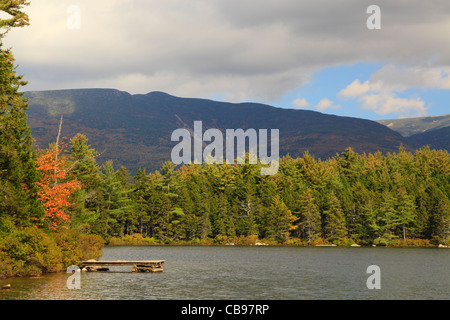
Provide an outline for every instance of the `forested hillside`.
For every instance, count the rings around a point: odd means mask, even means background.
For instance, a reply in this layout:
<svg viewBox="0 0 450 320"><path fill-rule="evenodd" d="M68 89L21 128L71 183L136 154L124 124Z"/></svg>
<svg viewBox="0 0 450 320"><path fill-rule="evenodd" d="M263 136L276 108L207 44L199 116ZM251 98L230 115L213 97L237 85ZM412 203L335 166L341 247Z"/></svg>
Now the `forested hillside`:
<svg viewBox="0 0 450 320"><path fill-rule="evenodd" d="M381 244L392 244L395 239L417 238L431 240L435 243L446 243L450 229L450 157L447 151L439 151L426 148L411 153L401 148L398 152L384 155L380 152L372 154L357 154L350 148L341 154L324 161L317 160L307 152L300 158L286 156L280 159L280 167L278 173L272 176L260 176L260 164L256 165L187 165L177 168L170 162L166 162L159 171L147 173L142 169L132 178L124 167L115 168L111 161L100 168L96 165L93 155L97 152L88 146L86 137L78 135L71 141L74 146L69 154L76 163L72 171L73 179L80 181L84 188L78 192L78 204L72 211L73 220L87 232L98 234L107 240L136 233L153 239L157 243L168 243L180 240L201 240L210 239L221 243L248 236L284 243L310 244L319 241L334 243L356 242L364 245Z"/></svg>

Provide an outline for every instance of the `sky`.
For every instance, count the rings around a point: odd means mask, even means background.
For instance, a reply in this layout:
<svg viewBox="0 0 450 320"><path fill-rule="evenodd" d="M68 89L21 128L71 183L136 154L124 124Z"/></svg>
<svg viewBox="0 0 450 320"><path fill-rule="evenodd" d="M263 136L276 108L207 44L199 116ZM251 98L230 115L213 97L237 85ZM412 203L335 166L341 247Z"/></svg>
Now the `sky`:
<svg viewBox="0 0 450 320"><path fill-rule="evenodd" d="M325 113L375 120L450 114L450 1L446 0L370 0L303 0L103 0L31 0L31 6L24 8L30 18L30 26L9 31L3 46L12 47L18 70L29 84L22 89L28 91L85 88L113 88L135 94L143 94L153 91L162 91L176 96L202 98L231 102L260 102L283 108L313 110ZM375 4L380 12L367 10Z"/></svg>

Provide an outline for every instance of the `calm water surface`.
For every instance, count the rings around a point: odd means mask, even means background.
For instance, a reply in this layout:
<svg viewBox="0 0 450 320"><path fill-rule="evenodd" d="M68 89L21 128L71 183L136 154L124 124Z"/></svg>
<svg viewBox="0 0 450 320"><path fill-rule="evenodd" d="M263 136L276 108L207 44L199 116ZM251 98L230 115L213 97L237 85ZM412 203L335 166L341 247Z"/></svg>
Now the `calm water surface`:
<svg viewBox="0 0 450 320"><path fill-rule="evenodd" d="M142 299L210 299L216 300L235 299L262 300L333 299L433 299L446 300L450 298L450 249L354 248L320 247L267 247L199 246L149 246L147 247L104 247L102 260L146 260L159 259L166 260L163 273L131 273L131 267L110 267L110 272L94 273L81 272L81 289L69 290L66 284L69 274L61 273L30 279L17 278L0 281L0 286L10 282L12 290L0 290L0 299L21 299L25 300L44 299L93 299L100 300L131 299L135 300ZM381 271L381 289L368 290L366 283L369 276L366 272L369 265L378 265Z"/></svg>

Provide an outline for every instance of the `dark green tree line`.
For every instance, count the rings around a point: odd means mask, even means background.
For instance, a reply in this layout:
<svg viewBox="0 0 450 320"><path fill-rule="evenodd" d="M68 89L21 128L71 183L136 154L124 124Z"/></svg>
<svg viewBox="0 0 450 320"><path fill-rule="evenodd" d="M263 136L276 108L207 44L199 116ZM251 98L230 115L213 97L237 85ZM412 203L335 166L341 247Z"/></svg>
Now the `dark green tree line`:
<svg viewBox="0 0 450 320"><path fill-rule="evenodd" d="M97 220L92 222L91 232L101 234L107 238L137 233L163 241L246 237L253 236L282 243L294 238L309 243L320 240L336 242L346 239L365 244L385 244L394 239L427 239L442 243L447 242L449 231L450 158L448 152L426 148L410 153L401 148L397 154L357 154L350 148L327 161L317 160L308 153L297 159L287 156L281 158L279 172L272 176L260 176L259 165L242 164L238 165L192 164L177 168L170 162L165 163L159 171L147 174L142 169L131 179L124 168L115 170L111 161L102 167L91 165L99 170L91 175L101 177L95 193L99 193L101 200L96 204ZM104 228L94 227L101 223L105 224Z"/></svg>

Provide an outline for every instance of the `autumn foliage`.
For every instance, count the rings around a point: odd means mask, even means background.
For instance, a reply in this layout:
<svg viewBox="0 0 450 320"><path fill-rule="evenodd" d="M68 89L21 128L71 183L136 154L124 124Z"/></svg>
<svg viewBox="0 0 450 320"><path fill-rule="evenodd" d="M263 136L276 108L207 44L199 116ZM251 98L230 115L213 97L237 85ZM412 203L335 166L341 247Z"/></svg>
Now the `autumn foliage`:
<svg viewBox="0 0 450 320"><path fill-rule="evenodd" d="M41 178L36 184L38 191L38 196L45 211L43 216L40 220L40 224L49 228L56 231L59 227L66 228L66 224L70 222L70 216L67 211L73 203L70 200L71 196L75 191L80 189L81 185L78 181L70 179L69 172L69 166L67 157L63 156L64 146L58 148L52 147L41 152L37 160L37 170L40 172Z"/></svg>

